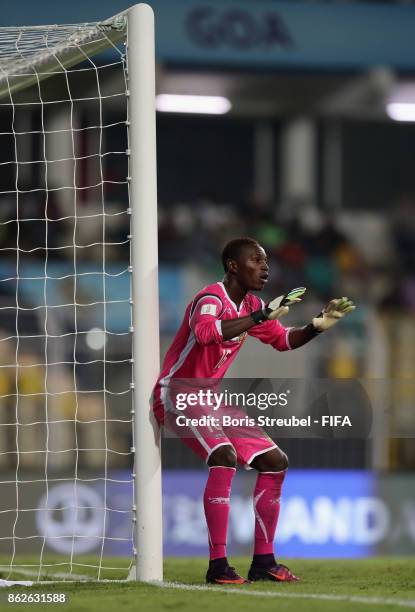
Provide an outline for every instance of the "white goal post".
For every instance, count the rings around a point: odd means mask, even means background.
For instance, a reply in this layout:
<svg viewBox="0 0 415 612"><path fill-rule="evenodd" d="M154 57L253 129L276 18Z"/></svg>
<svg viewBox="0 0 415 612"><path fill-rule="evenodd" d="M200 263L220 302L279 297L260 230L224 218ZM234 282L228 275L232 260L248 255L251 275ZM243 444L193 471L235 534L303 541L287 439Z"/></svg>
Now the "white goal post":
<svg viewBox="0 0 415 612"><path fill-rule="evenodd" d="M162 517L160 439L153 415L149 409L149 401L159 370L160 361L159 346L158 275L156 147L155 98L155 72L154 23L152 10L146 5L138 5L128 16L128 55L130 127L130 147L131 199L135 209L132 219L133 243L133 266L137 268L133 276L134 338L135 408L135 452L136 480L135 485L137 557L136 576L139 581L162 580Z"/></svg>
<svg viewBox="0 0 415 612"><path fill-rule="evenodd" d="M151 393L159 371L159 341L154 19L150 6L141 3L106 21L86 24L0 28L0 472L0 579L99 579L162 580L162 518L160 436L150 408ZM105 563L106 556L113 558L131 542L131 558L127 567ZM93 59L109 49L112 59ZM124 525L126 517L133 522L128 535ZM42 504L36 500L41 486ZM124 506L128 491L129 507Z"/></svg>

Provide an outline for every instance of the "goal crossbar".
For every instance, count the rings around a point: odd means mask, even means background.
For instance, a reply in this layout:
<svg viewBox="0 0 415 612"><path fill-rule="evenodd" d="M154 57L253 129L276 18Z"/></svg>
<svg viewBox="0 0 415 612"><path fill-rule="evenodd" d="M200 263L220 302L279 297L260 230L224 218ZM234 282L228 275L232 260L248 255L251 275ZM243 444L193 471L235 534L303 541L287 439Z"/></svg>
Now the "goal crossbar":
<svg viewBox="0 0 415 612"><path fill-rule="evenodd" d="M62 65L66 70L81 62L122 41L126 35L128 10L104 21L79 24L56 25L25 27L8 27L0 29L0 98L31 86L41 80L48 78L56 72L62 72Z"/></svg>

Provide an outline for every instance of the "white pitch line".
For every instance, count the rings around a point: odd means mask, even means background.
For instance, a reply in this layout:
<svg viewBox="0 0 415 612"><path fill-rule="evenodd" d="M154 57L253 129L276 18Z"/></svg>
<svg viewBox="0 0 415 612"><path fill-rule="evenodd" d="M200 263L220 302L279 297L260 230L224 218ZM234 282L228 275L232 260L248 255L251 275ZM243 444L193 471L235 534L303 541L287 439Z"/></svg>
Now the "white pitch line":
<svg viewBox="0 0 415 612"><path fill-rule="evenodd" d="M249 585L239 588L234 588L198 585L187 585L182 583L168 582L151 582L152 585L162 588L168 588L187 591L208 591L212 593L218 592L223 593L230 593L244 596L253 597L283 598L298 599L310 599L326 601L342 601L350 603L362 603L372 605L393 605L415 609L415 600L396 599L390 598L372 597L368 597L353 595L339 595L323 594L282 592L274 591L249 591Z"/></svg>

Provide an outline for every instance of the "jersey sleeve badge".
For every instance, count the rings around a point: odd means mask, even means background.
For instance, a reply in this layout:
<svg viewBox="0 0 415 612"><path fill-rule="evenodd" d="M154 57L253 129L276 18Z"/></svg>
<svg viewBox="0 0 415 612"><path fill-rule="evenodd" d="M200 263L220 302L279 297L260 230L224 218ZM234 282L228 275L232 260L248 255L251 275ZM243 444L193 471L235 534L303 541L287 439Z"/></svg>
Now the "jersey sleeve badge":
<svg viewBox="0 0 415 612"><path fill-rule="evenodd" d="M216 316L217 312L217 306L214 304L205 304L203 305L202 305L200 313L202 315L209 315Z"/></svg>

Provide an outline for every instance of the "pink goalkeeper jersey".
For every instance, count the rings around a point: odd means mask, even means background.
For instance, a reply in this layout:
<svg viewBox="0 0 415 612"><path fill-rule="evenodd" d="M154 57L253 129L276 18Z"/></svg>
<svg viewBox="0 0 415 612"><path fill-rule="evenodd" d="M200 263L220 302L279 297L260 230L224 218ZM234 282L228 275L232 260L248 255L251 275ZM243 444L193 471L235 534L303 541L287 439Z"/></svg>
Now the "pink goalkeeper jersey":
<svg viewBox="0 0 415 612"><path fill-rule="evenodd" d="M159 420L163 420L165 394L172 378L185 379L219 379L223 378L239 351L248 334L281 351L290 350L288 338L289 328L285 328L279 321L266 321L253 327L239 336L228 340L223 340L221 329L221 321L246 316L264 306L263 300L247 292L238 310L235 304L230 298L222 282L217 282L202 289L187 307L182 323L165 357L160 375L154 389L154 409Z"/></svg>

